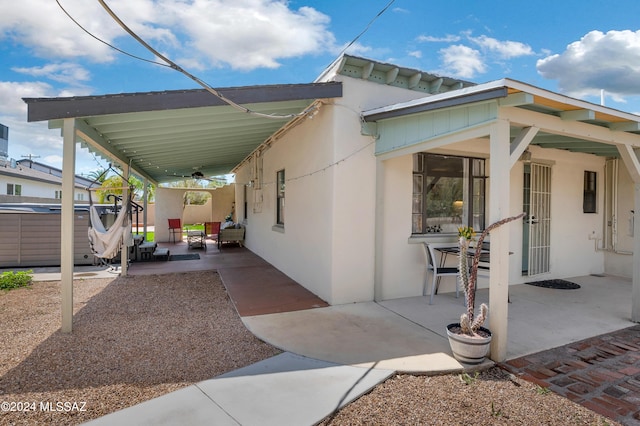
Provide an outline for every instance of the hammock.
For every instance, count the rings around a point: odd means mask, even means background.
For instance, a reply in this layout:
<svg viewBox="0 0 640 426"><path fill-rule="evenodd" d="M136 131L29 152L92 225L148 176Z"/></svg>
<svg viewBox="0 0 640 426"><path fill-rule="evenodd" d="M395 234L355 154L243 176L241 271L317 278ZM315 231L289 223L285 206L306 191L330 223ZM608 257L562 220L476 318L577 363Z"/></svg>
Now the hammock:
<svg viewBox="0 0 640 426"><path fill-rule="evenodd" d="M115 221L108 230L104 227L96 208L93 204L90 208L90 221L91 225L88 229L88 235L91 247L96 257L107 259L113 259L119 252L121 245L128 246L133 245L133 241L130 222L128 212L129 208L122 207Z"/></svg>
<svg viewBox="0 0 640 426"><path fill-rule="evenodd" d="M103 259L113 259L119 253L121 246L128 247L133 246L133 238L131 228L130 214L131 210L131 190L126 203L123 203L114 223L107 230L104 225L96 208L91 197L91 192L89 192L90 210L90 225L88 229L88 235L91 249L96 257ZM111 168L111 164L108 170L104 170L103 175Z"/></svg>

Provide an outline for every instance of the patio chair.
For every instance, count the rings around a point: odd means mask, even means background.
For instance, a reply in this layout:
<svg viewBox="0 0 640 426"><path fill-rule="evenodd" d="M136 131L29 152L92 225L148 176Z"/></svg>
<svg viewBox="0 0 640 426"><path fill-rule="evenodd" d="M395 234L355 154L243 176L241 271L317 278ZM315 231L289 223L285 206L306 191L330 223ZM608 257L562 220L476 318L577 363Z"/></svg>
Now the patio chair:
<svg viewBox="0 0 640 426"><path fill-rule="evenodd" d="M168 224L170 235L170 241L172 236L173 237L173 241L175 244L176 240L176 235L177 233L180 237L181 242L182 240L182 230L181 219L177 218L178 219L168 219Z"/></svg>
<svg viewBox="0 0 640 426"><path fill-rule="evenodd" d="M205 222L204 225L204 231L206 238L210 238L212 240L217 241L219 237L221 222Z"/></svg>
<svg viewBox="0 0 640 426"><path fill-rule="evenodd" d="M454 276L456 280L456 298L459 298L459 269L456 267L448 267L443 264L441 259L439 260L435 253L438 248L452 247L450 243L423 243L427 264L427 270L425 275L425 279L423 287L423 296L426 296L427 292L429 273L432 275L432 281L429 305L433 303L433 298L436 292L441 277L446 276Z"/></svg>

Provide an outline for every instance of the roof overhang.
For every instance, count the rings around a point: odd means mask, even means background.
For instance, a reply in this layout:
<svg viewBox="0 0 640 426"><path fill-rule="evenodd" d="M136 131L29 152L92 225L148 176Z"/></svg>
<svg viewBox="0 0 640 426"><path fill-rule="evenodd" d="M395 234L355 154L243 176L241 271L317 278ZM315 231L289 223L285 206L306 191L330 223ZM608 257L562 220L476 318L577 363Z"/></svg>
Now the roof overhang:
<svg viewBox="0 0 640 426"><path fill-rule="evenodd" d="M112 161L131 165L133 172L156 183L168 182L190 177L196 170L206 176L227 174L257 147L293 120L292 116L305 113L316 100L342 97L342 84L338 82L257 86L216 89L222 96L254 112L290 117L275 119L242 112L205 90L189 90L62 98L26 98L29 122L48 120L50 128L61 128L64 119L75 119L78 140L91 151Z"/></svg>
<svg viewBox="0 0 640 426"><path fill-rule="evenodd" d="M502 115L508 118L511 124L511 132L514 140L524 127L542 126L530 143L541 147L561 149L609 157L620 157L619 145L623 144L624 134L640 135L640 116L573 98L510 79L502 79L491 82L370 110L363 113L364 122L374 122L380 124L413 115L491 102L495 104L496 110L501 109L505 111ZM554 124L547 129L541 123L556 123L560 121L567 123L579 123L592 126L593 131L585 130L586 126L576 127L581 130L573 133L559 131L558 126ZM605 137L594 135L605 135L604 129L619 133L607 133Z"/></svg>

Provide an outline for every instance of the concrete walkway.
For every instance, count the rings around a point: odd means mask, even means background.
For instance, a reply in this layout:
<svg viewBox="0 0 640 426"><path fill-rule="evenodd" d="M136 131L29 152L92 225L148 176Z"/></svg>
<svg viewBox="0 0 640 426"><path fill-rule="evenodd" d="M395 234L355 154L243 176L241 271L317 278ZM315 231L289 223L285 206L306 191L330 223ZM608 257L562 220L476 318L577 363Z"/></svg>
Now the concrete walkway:
<svg viewBox="0 0 640 426"><path fill-rule="evenodd" d="M272 425L313 425L369 390L395 372L389 370L358 368L320 361L288 353L284 353L277 356L143 403L111 414L91 422L92 425Z"/></svg>

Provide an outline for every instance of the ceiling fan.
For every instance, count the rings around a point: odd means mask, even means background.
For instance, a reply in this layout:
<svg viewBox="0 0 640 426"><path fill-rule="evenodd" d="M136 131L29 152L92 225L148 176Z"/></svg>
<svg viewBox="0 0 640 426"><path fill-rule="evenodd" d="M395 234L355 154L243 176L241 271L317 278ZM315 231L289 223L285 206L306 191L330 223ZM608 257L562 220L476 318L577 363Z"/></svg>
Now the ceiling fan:
<svg viewBox="0 0 640 426"><path fill-rule="evenodd" d="M215 182L219 184L224 184L224 179L222 179L218 177L205 177L203 173L195 167L194 166L195 171L191 174L191 178L198 181L198 180L202 181L203 180L209 182Z"/></svg>

